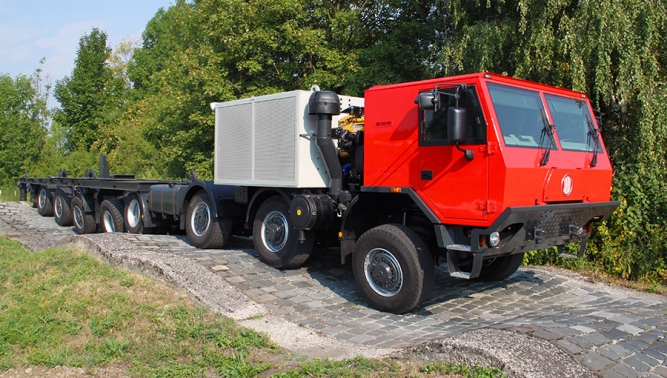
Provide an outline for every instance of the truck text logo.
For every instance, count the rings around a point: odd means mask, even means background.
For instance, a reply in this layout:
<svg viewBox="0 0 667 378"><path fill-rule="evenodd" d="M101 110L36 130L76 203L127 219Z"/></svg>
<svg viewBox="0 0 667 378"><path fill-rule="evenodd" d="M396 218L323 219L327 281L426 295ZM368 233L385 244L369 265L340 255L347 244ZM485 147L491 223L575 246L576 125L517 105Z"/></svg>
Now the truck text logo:
<svg viewBox="0 0 667 378"><path fill-rule="evenodd" d="M566 174L563 178L561 182L561 188L562 192L565 196L569 196L572 192L573 188L573 182L572 178L568 175Z"/></svg>

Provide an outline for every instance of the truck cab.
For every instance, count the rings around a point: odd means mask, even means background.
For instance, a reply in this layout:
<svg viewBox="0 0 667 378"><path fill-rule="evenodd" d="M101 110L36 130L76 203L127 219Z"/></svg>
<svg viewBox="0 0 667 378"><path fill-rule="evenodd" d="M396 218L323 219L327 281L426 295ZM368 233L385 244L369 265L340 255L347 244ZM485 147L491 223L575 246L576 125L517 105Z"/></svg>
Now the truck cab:
<svg viewBox="0 0 667 378"><path fill-rule="evenodd" d="M501 279L510 275L519 267L524 252L557 246L560 253L567 257L582 257L593 223L607 218L619 204L610 200L612 168L593 112L586 94L489 73L474 74L392 85L372 87L365 92L365 104L363 184L360 188L359 207L364 214L380 208L385 220L372 222L402 224L419 236L437 263L447 263L450 275L470 279ZM342 227L356 236L368 231L358 223L350 227L344 223ZM563 245L573 242L581 243L576 256L564 252ZM381 273L367 267L369 280ZM383 293L371 285L367 295ZM385 265L387 272L398 270L390 263ZM352 255L360 254L358 240Z"/></svg>

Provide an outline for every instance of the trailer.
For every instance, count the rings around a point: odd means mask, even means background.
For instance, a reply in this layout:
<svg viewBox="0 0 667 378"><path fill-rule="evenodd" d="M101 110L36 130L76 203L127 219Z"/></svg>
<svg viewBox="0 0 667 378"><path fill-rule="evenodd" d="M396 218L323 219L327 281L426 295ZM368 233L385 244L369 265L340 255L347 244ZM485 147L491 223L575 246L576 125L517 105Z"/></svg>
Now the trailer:
<svg viewBox="0 0 667 378"><path fill-rule="evenodd" d="M211 104L215 117L214 181L197 180L193 173L186 181L138 180L131 176L111 176L102 156L99 179L92 170L82 178L71 179L63 171L55 178L22 178L18 184L24 201L28 193L41 215L53 215L60 225L73 224L79 234L101 231L141 233L184 230L191 245L200 248L222 248L231 235L251 236L260 259L274 268L285 269L300 267L311 255L317 242L338 244L342 264L351 263L357 285L370 305L382 311L404 313L415 308L427 298L434 285L436 265L446 264L450 275L462 279L501 280L513 274L521 264L525 252L556 246L563 257L582 257L594 223L607 219L620 203L610 200L612 170L596 118L585 94L564 89L490 73L479 73L368 88L363 98L344 96L314 87L309 91L295 91ZM565 253L564 244L579 243L578 254Z"/></svg>

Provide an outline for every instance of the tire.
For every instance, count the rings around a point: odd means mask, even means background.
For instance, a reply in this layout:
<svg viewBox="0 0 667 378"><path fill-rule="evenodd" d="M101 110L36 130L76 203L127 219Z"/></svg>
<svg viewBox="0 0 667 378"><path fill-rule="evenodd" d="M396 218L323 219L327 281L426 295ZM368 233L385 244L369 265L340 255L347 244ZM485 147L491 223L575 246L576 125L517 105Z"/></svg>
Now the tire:
<svg viewBox="0 0 667 378"><path fill-rule="evenodd" d="M378 310L401 314L409 311L415 308L427 298L434 285L435 277L435 264L428 248L422 239L413 231L407 227L399 224L384 224L365 232L359 239L352 257L353 271L357 284L370 305Z"/></svg>
<svg viewBox="0 0 667 378"><path fill-rule="evenodd" d="M54 201L54 215L55 221L58 225L63 226L71 226L72 224L71 202L69 196L61 190L57 190L55 194Z"/></svg>
<svg viewBox="0 0 667 378"><path fill-rule="evenodd" d="M213 249L222 248L230 236L232 228L232 221L228 218L216 218L213 214L213 205L208 195L205 191L200 191L193 197L188 206L186 213L186 234L191 244L197 248L206 249Z"/></svg>
<svg viewBox="0 0 667 378"><path fill-rule="evenodd" d="M103 201L100 206L101 218L100 220L102 228L104 232L124 232L124 219L123 215L124 211L124 205L121 199L115 198Z"/></svg>
<svg viewBox="0 0 667 378"><path fill-rule="evenodd" d="M518 253L520 254L515 254L498 257L483 266L479 276L476 280L485 281L495 281L502 280L507 278L517 271L523 260L524 253Z"/></svg>
<svg viewBox="0 0 667 378"><path fill-rule="evenodd" d="M95 233L97 229L97 225L94 216L91 214L86 214L83 203L82 199L79 197L74 197L71 201L71 212L74 226L77 233L82 234L86 234Z"/></svg>
<svg viewBox="0 0 667 378"><path fill-rule="evenodd" d="M38 213L42 216L46 217L53 216L53 191L47 188L43 187L38 191L37 203Z"/></svg>
<svg viewBox="0 0 667 378"><path fill-rule="evenodd" d="M286 269L299 267L309 258L315 243L315 233L311 231L305 231L305 241L299 241L299 232L289 221L289 204L280 196L274 196L265 201L259 208L255 217L253 225L253 242L260 258L263 262L272 267Z"/></svg>
<svg viewBox="0 0 667 378"><path fill-rule="evenodd" d="M139 233L148 234L153 230L149 228L144 228L143 220L144 216L142 201L137 193L130 193L125 200L125 205L123 214L124 216L124 230L133 234L141 234Z"/></svg>

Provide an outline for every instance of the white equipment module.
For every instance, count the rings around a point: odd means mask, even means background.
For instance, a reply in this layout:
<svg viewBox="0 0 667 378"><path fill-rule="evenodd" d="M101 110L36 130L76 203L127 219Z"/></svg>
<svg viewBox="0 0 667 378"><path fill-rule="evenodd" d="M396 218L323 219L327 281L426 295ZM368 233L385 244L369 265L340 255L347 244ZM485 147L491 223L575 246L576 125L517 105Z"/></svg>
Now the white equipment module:
<svg viewBox="0 0 667 378"><path fill-rule="evenodd" d="M215 141L214 184L225 185L309 188L324 188L328 186L328 177L326 169L314 140L316 128L316 117L308 114L308 102L312 91L293 91L220 103L212 103L211 107L215 112ZM364 107L364 98L340 96L342 111L351 106ZM334 115L332 122L335 128L339 117Z"/></svg>

